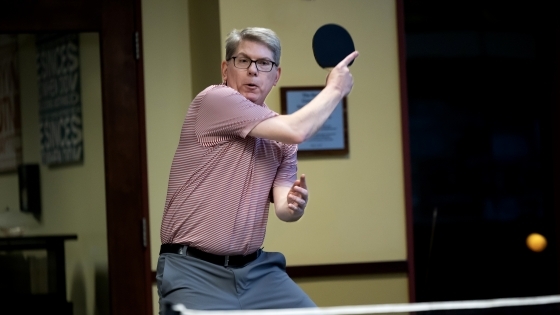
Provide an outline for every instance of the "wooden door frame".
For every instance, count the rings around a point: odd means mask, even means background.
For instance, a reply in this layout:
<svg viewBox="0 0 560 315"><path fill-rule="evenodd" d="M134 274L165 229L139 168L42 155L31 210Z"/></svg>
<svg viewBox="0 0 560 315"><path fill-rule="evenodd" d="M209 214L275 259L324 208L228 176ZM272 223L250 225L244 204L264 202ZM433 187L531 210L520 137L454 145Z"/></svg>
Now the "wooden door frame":
<svg viewBox="0 0 560 315"><path fill-rule="evenodd" d="M404 0L396 0L397 29L399 73L400 106L401 112L401 127L402 143L404 195L406 220L405 224L406 228L407 252L408 288L409 302L416 302L416 287L414 249L414 243L412 195L411 166L409 126L408 98L406 66L406 38L405 29Z"/></svg>
<svg viewBox="0 0 560 315"><path fill-rule="evenodd" d="M107 228L109 288L111 314L127 315L153 314L152 300L151 263L149 237L148 197L143 66L142 55L136 51L142 47L141 16L141 0L40 0L0 1L0 33L30 33L63 31L74 32L99 32L102 82L104 155Z"/></svg>

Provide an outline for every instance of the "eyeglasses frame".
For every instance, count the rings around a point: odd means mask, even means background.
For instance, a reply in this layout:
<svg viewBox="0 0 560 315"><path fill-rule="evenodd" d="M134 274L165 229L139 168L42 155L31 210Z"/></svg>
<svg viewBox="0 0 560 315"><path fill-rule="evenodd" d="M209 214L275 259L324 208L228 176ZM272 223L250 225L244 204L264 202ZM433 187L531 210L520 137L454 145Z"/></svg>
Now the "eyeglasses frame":
<svg viewBox="0 0 560 315"><path fill-rule="evenodd" d="M236 65L235 59L239 57L240 56L233 56L229 59L233 59L233 66L239 69L248 69L251 67L252 63L256 63L255 64L257 71L262 72L271 72L274 68L274 66L278 67L277 63L273 61L266 59L259 59L255 60L251 59L250 58L245 56L246 58L250 60L250 62L247 68L241 68L237 66ZM265 60L268 61L272 63L272 65L271 69L267 71L259 69L257 62L261 60Z"/></svg>

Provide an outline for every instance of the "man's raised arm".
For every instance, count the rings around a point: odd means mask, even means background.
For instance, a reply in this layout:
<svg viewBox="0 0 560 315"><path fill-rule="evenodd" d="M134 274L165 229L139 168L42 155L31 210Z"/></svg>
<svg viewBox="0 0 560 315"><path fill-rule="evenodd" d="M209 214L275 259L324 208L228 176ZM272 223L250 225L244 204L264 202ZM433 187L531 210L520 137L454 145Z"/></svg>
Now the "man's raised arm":
<svg viewBox="0 0 560 315"><path fill-rule="evenodd" d="M291 114L277 116L263 121L253 128L249 135L254 137L275 140L283 143L292 144L299 144L313 136L322 126L334 110L339 102L351 91L354 81L348 66L358 55L357 50L349 55L330 71L327 78L326 86L314 99L297 111Z"/></svg>

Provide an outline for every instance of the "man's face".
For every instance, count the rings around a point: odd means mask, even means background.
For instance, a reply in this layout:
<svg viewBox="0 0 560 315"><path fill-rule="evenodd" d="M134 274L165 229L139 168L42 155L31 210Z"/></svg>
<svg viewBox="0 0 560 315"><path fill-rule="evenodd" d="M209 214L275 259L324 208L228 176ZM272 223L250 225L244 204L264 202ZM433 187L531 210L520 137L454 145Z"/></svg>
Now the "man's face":
<svg viewBox="0 0 560 315"><path fill-rule="evenodd" d="M273 86L276 85L280 77L281 69L275 66L270 72L265 72L257 70L255 62L253 62L248 69L239 69L234 66L234 59L227 61L223 61L221 69L222 73L222 79L228 83L226 85L234 89L251 101L257 104L262 105ZM266 59L274 62L273 53L266 45L252 41L242 40L239 44L236 52L232 57L237 57L242 56L254 60Z"/></svg>

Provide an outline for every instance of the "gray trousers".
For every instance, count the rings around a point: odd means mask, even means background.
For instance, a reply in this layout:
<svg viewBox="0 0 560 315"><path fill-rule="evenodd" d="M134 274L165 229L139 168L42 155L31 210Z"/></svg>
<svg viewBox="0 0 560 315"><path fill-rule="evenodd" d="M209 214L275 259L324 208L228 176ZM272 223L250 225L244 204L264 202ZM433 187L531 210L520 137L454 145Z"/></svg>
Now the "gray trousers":
<svg viewBox="0 0 560 315"><path fill-rule="evenodd" d="M242 267L224 267L182 254L166 253L159 255L156 278L159 298L160 314L165 314L165 310L169 305L182 304L188 309L209 310L231 310L317 307L314 303L293 280L289 278L285 271L286 263L284 255L280 253L260 251L257 259Z"/></svg>

